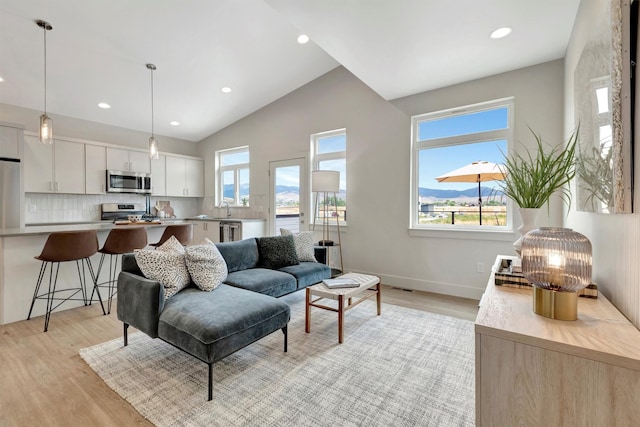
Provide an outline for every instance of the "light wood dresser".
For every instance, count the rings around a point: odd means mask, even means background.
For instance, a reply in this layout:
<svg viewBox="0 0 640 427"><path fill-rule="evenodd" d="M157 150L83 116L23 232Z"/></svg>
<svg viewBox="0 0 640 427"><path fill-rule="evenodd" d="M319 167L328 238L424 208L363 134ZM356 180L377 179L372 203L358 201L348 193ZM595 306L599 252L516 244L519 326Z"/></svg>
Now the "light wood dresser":
<svg viewBox="0 0 640 427"><path fill-rule="evenodd" d="M640 426L640 333L601 293L597 299L579 298L578 321L564 321L549 319L535 314L532 310L532 290L495 286L493 272L483 297L475 325L476 347L476 426L506 426Z"/></svg>

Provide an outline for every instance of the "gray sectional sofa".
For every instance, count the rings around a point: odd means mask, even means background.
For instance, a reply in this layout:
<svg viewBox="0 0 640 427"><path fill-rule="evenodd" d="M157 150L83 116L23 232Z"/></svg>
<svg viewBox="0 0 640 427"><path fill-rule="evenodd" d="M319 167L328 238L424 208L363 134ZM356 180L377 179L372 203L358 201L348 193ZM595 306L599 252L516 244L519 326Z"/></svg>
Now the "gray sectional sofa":
<svg viewBox="0 0 640 427"><path fill-rule="evenodd" d="M302 261L296 264L274 269L263 267L258 247L258 239L248 239L240 241L215 244L227 263L228 275L224 283L240 288L275 297L279 297L317 283L331 276L330 268L325 264L314 262ZM317 251L317 259L322 255Z"/></svg>
<svg viewBox="0 0 640 427"><path fill-rule="evenodd" d="M118 279L118 294L117 315L124 325L124 345L127 345L127 330L130 325L152 337L161 339L207 363L209 368L208 400L212 400L212 372L213 364L236 351L278 330L284 332L284 351L287 352L287 326L290 319L290 307L277 298L319 282L331 275L330 268L322 263L305 261L275 269L265 266L264 246L260 246L262 258L256 238L241 241L215 244L227 263L228 275L221 285L211 292L202 291L192 285L165 300L163 285L156 281L145 278L138 266L133 254L123 254L122 269Z"/></svg>

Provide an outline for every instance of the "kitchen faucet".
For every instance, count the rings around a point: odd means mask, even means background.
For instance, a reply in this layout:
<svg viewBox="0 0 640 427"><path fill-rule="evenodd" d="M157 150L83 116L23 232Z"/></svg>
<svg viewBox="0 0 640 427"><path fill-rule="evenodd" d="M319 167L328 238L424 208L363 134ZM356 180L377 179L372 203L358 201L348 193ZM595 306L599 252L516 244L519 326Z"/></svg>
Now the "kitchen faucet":
<svg viewBox="0 0 640 427"><path fill-rule="evenodd" d="M226 204L226 214L227 218L230 218L231 216L230 209L228 201L224 200L222 200L217 207L220 208L222 208L223 204Z"/></svg>

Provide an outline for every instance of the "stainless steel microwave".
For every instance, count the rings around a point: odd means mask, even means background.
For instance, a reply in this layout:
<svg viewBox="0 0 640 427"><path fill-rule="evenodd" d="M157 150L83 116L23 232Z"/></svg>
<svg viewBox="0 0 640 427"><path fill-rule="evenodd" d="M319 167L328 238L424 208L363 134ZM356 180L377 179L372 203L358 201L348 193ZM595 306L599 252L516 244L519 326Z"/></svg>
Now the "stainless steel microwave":
<svg viewBox="0 0 640 427"><path fill-rule="evenodd" d="M151 174L147 173L127 171L107 170L106 173L106 184L107 192L126 193L151 194Z"/></svg>

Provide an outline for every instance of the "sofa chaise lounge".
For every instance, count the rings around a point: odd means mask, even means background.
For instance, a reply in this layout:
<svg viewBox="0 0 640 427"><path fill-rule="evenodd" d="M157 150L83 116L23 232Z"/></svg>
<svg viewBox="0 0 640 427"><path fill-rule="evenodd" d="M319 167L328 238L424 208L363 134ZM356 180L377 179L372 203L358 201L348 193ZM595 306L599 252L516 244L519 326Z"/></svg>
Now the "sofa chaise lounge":
<svg viewBox="0 0 640 427"><path fill-rule="evenodd" d="M216 244L227 265L228 277L212 292L201 291L192 284L165 300L164 287L157 281L145 278L139 267L133 254L123 254L122 269L118 279L118 294L117 315L124 325L124 345L128 345L127 330L130 325L154 338L159 338L208 364L208 400L212 400L212 371L214 363L250 344L278 330L282 330L284 337L284 351L287 352L287 326L290 319L290 306L276 298L319 282L331 275L330 268L324 264L308 261L275 269L263 267L256 239Z"/></svg>

